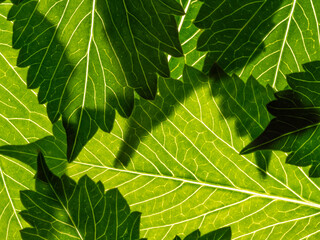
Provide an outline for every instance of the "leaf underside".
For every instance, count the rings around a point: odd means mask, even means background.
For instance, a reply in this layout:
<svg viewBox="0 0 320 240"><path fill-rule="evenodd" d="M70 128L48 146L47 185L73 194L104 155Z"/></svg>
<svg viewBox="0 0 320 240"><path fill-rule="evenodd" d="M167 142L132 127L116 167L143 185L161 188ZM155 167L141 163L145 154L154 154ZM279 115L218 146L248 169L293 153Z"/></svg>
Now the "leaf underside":
<svg viewBox="0 0 320 240"><path fill-rule="evenodd" d="M270 84L274 89L283 90L287 85L285 75L295 72L302 71L302 64L312 61L318 60L320 56L320 35L319 31L320 9L320 5L319 1L289 0L280 1L266 0L253 0L245 1L223 0L211 1L213 0L201 0L203 4L195 21L195 25L203 31L198 40L197 48L201 51L207 52L203 70L208 73L213 62L217 62L226 72L230 74L235 73L243 79L247 79L252 75L263 85Z"/></svg>
<svg viewBox="0 0 320 240"><path fill-rule="evenodd" d="M244 156L239 155L240 150L263 131L272 117L264 106L274 98L272 89L264 86L263 78L249 78L245 83L237 76L230 77L217 65L209 68L209 77L189 66L184 67L184 61L198 69L202 68L204 52L196 51L194 44L201 32L191 24L200 5L200 1L194 2L181 1L184 7L188 6L193 15L176 18L184 30L180 35L185 59L170 58L171 75L180 80L159 78L159 92L152 103L141 99L136 102L136 108L128 121L117 117L112 134L105 134L100 130L92 138L73 163L67 166L64 154L66 150L65 131L61 122L55 122L53 130L46 119L44 106L36 104L35 95L29 91L17 91L18 81L7 87L9 95L1 94L7 91L1 89L0 99L8 105L1 105L6 132L1 135L2 145L12 144L0 148L1 156L1 168L5 170L5 181L17 184L8 186L10 194L25 188L20 183L25 184L36 167L36 150L41 149L46 157L50 169L60 176L64 172L74 179L78 179L85 174L111 188L118 188L125 197L132 210L142 212L140 236L150 239L173 239L177 234L182 239L196 229L204 233L226 226L231 226L233 238L240 239L319 239L318 225L319 219L320 179L309 179L305 168L284 164L284 154L265 151ZM16 218L8 210L14 209L18 211L23 208L17 204L19 197L13 194L14 208L9 205L1 217L1 225L6 226L8 218L13 220L7 225L19 229ZM7 68L2 76L6 78L8 74L14 79L19 79L16 75L26 72L19 68L12 68L4 61ZM9 53L9 61L14 67L16 55ZM301 6L312 1L297 1ZM0 230L1 236L6 236L6 231ZM311 23L314 15L307 14ZM13 175L19 168L19 176ZM7 196L5 189L0 194ZM29 115L31 120L22 119ZM0 45L2 53L5 46ZM6 41L9 50L10 41ZM318 2L314 2L316 10ZM23 227L27 224L22 220Z"/></svg>
<svg viewBox="0 0 320 240"><path fill-rule="evenodd" d="M250 153L255 151L264 149L279 150L286 152L291 152L287 157L286 162L297 166L307 166L312 165L309 171L310 177L320 177L320 153L318 148L320 136L319 130L320 114L319 110L320 104L320 62L316 61L303 65L305 72L294 73L287 76L287 81L292 90L285 90L276 93L276 100L268 104L268 109L271 114L275 116L264 131L252 142L242 150L242 154Z"/></svg>
<svg viewBox="0 0 320 240"><path fill-rule="evenodd" d="M29 88L39 88L38 97L40 103L47 103L47 112L50 119L54 124L62 115L63 124L67 134L68 143L67 156L70 162L76 157L83 147L99 128L108 133L112 128L115 115L115 109L123 116L128 117L132 112L134 101L134 90L141 96L147 99L154 99L157 88L157 74L164 77L169 77L170 73L166 53L178 57L183 55L177 32L177 25L173 14L184 15L182 7L174 0L156 1L145 0L133 1L121 1L89 0L81 1L25 0L18 5L13 6L8 16L8 20L14 20L13 43L14 48L21 49L17 63L19 67L29 67L27 82Z"/></svg>

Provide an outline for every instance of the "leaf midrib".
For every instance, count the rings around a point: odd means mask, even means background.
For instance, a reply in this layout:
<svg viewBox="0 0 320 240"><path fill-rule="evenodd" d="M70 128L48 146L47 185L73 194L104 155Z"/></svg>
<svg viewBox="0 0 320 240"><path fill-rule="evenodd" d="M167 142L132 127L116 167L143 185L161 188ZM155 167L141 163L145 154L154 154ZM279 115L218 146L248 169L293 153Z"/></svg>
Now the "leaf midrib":
<svg viewBox="0 0 320 240"><path fill-rule="evenodd" d="M113 171L126 173L131 174L144 176L149 177L158 178L187 183L194 185L202 186L224 190L242 193L259 197L264 198L276 200L289 202L307 206L314 208L320 209L320 204L316 203L312 201L302 201L287 197L283 197L275 195L261 193L250 190L230 187L229 186L217 185L209 183L202 182L202 181L198 182L191 180L181 178L162 175L158 175L149 173L134 171L125 169L121 169L104 166L94 165L96 164L85 163L77 161L74 161L73 163L90 167L110 170Z"/></svg>

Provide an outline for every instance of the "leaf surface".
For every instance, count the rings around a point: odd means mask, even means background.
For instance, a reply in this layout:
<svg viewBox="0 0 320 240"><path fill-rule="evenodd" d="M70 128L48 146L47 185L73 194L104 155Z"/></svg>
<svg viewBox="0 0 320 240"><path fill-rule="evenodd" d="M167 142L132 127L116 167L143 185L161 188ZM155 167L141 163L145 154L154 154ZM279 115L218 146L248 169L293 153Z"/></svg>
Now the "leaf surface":
<svg viewBox="0 0 320 240"><path fill-rule="evenodd" d="M65 175L59 178L50 171L44 159L43 155L39 153L37 162L38 166L36 178L36 191L25 190L21 192L21 200L26 209L19 214L34 228L24 228L21 232L22 239L108 239L130 239L135 240L139 239L140 212L131 212L127 203L117 189L112 189L105 192L102 182L95 183L89 177L85 175L76 184L72 179Z"/></svg>
<svg viewBox="0 0 320 240"><path fill-rule="evenodd" d="M12 30L13 22L7 21L6 17L12 4L7 1L0 4L0 146L11 144L21 145L28 144L52 134L51 129L47 127L51 124L47 117L44 105L39 105L34 91L27 90L26 82L27 71L16 67L15 64L19 52L11 48ZM26 158L22 161L0 154L0 206L0 239L21 239L18 231L27 225L24 220L20 217L19 212L22 206L19 196L19 190L33 189L33 170L30 163L36 161ZM48 142L43 141L43 147L48 151ZM60 171L65 163L65 158L60 163ZM57 160L49 166L59 166ZM12 154L19 152L15 150L10 153ZM59 150L55 152L59 155ZM34 159L34 150L32 156Z"/></svg>
<svg viewBox="0 0 320 240"><path fill-rule="evenodd" d="M26 0L11 8L8 19L14 21L13 47L21 48L17 64L20 68L30 66L27 81L29 88L39 88L38 98L40 103L47 103L47 112L50 119L54 124L62 115L63 124L67 134L68 144L67 156L70 161L74 159L89 139L94 135L98 128L108 132L112 129L116 109L123 116L128 117L132 111L134 99L133 91L138 92L144 98L153 99L157 89L157 74L166 77L170 75L167 59L164 52L174 56L182 56L182 51L178 37L177 27L173 14L184 14L183 9L175 0L155 1L144 0L134 1L107 1L101 0L69 1L56 1L48 0L44 1Z"/></svg>
<svg viewBox="0 0 320 240"><path fill-rule="evenodd" d="M116 119L114 129L110 134L104 134L100 129L72 164L66 169L69 176L76 180L86 174L95 181L101 180L108 188L119 188L133 210L142 212L140 235L149 239L173 239L177 234L182 239L198 228L204 234L219 228L231 225L233 239L267 238L274 239L289 239L300 238L319 239L318 225L319 219L319 179L309 179L304 168L298 168L284 163L285 154L265 152L243 156L238 154L242 148L261 133L271 119L265 105L273 99L273 89L263 87L252 77L245 83L236 76L228 77L216 64L209 77L189 66L184 67L183 77L178 80L159 78L159 91L154 101L137 100L136 108L128 121L120 117ZM1 153L23 160L24 152L36 157L35 144L42 150L44 141L60 142L62 151L66 150L61 122L54 125L54 136L49 139L40 139L27 146L5 146L0 149ZM58 156L59 151L46 151L45 156L50 164L59 166L64 157ZM188 58L191 65L197 61L197 57ZM195 68L201 68L201 58L198 64ZM176 76L180 76L182 63ZM173 56L170 61L176 60Z"/></svg>
<svg viewBox="0 0 320 240"><path fill-rule="evenodd" d="M182 232L186 235L190 233L187 229L199 229L204 233L225 226L231 226L233 239L259 238L290 239L296 237L301 238L311 235L310 239L318 237L317 225L320 206L318 202L319 190L318 180L311 180L304 170L284 163L285 154L265 152L259 154L244 156L239 155L240 150L254 137L258 136L270 119L265 106L273 97L273 89L261 86L254 78L250 78L245 85L237 76L229 77L216 65L211 71L210 78L191 67L185 66L183 81L160 79L159 84L160 91L154 102L139 100L131 118L127 121L117 119L114 131L108 135L97 134L75 162L68 167L68 173L74 178L80 177L84 173L95 179L119 188L124 195L132 209L143 212L141 220L141 235L150 239L172 239L177 233Z"/></svg>
<svg viewBox="0 0 320 240"><path fill-rule="evenodd" d="M307 166L312 165L309 171L310 177L320 177L320 171L319 167L320 163L319 156L318 144L320 136L319 131L320 114L319 110L320 104L320 62L316 61L303 65L305 72L294 73L287 76L288 85L293 89L281 91L276 93L276 100L268 104L268 109L271 114L275 116L264 131L252 142L242 150L243 154L249 153L258 150L264 149L281 150L285 152L290 152L286 161L287 163L299 166Z"/></svg>
<svg viewBox="0 0 320 240"><path fill-rule="evenodd" d="M203 4L195 21L195 25L204 31L198 41L198 50L207 52L206 58L203 71L208 72L213 62L217 62L227 73L235 73L242 78L247 79L251 74L262 84L270 84L273 88L281 90L288 85L285 80L285 75L294 72L302 71L302 64L319 59L320 39L319 29L320 7L319 1L289 0L281 1L265 0L235 1L231 0L223 1L202 0Z"/></svg>

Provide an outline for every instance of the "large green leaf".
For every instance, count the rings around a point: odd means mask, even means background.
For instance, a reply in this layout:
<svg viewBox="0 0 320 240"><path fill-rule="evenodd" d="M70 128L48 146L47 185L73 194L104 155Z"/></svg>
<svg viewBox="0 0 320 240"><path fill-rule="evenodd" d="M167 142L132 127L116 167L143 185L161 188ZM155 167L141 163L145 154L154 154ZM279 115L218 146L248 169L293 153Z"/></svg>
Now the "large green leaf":
<svg viewBox="0 0 320 240"><path fill-rule="evenodd" d="M317 226L320 214L318 181L311 180L302 169L284 163L285 154L269 153L270 161L267 172L255 162L268 161L268 153L256 155L242 156L238 153L252 137L256 137L268 123L269 119L265 104L270 101L273 94L271 88L265 89L254 78L250 78L245 85L238 77L229 77L216 65L212 70L209 78L193 68L186 66L184 72L183 81L160 79L159 84L160 91L154 102L140 100L131 118L127 121L118 120L111 135L97 135L87 146L88 151L83 151L77 160L68 169L68 173L75 178L85 173L96 180L100 180L120 189L128 201L132 209L143 212L141 223L142 236L154 239L171 239L176 232L190 233L187 229L200 228L201 232L206 233L211 229L231 225L234 238L281 239L299 239L309 235L311 240L319 238Z"/></svg>
<svg viewBox="0 0 320 240"><path fill-rule="evenodd" d="M95 239L130 240L139 240L139 229L141 212L130 212L130 208L126 201L117 189L112 189L105 192L103 184L100 182L96 183L86 175L80 178L79 182L75 183L72 179L65 175L60 178L55 175L50 171L42 154L43 153L39 153L37 158L36 191L26 190L21 192L21 198L23 205L27 208L19 214L34 228L24 228L21 232L22 239L30 240L41 239L86 239L91 240ZM194 231L185 238L185 240L231 240L231 232L230 227L225 227L211 232L202 236L199 230ZM174 239L181 239L178 235Z"/></svg>
<svg viewBox="0 0 320 240"><path fill-rule="evenodd" d="M75 179L87 174L95 181L99 180L110 188L118 187L128 202L132 210L142 212L141 223L141 236L151 239L172 239L178 233L182 237L190 233L192 229L199 229L204 233L231 224L233 238L238 239L254 238L261 239L298 239L308 236L310 240L319 238L318 227L320 205L318 201L320 194L319 181L309 179L304 170L284 163L284 155L272 153L269 166L267 171L257 165L256 161L267 161L268 154L241 156L238 152L266 126L269 119L265 104L270 101L273 94L271 88L265 89L254 78L250 78L245 85L237 76L229 77L216 65L212 70L209 78L193 68L185 66L183 82L171 79L160 79L159 84L160 91L154 102L137 99L134 113L128 121L121 118L117 119L115 127L111 134L104 134L101 130L96 134L79 156L67 169L68 174ZM11 146L11 150L19 151L23 154L24 148ZM50 161L54 162L53 156Z"/></svg>
<svg viewBox="0 0 320 240"><path fill-rule="evenodd" d="M132 117L127 121L119 116L111 134L104 134L100 129L77 158L66 170L74 180L87 174L95 181L101 180L109 188L119 187L120 191L127 200L132 210L142 211L140 235L149 239L173 239L176 233L182 238L198 228L205 234L213 230L230 224L235 239L290 239L301 238L318 239L319 205L319 179L309 179L304 169L284 164L284 155L280 153L260 153L256 155L239 156L239 151L265 128L270 118L265 107L266 103L273 99L272 89L261 87L254 78L250 78L247 83L243 83L239 78L226 76L216 65L209 78L191 67L185 67L184 77L179 80L160 78L159 85L160 90L154 102L138 100ZM62 142L59 146L64 151L66 147L61 123L54 125L54 137L41 139L26 146L3 146L0 153L15 157L23 161L22 156L26 153L35 159L37 146L41 149L49 143ZM50 166L60 165L62 160L57 150L48 149L44 152ZM190 59L190 65L197 61L195 56ZM266 172L267 161L271 161ZM171 57L170 61L177 60Z"/></svg>
<svg viewBox="0 0 320 240"><path fill-rule="evenodd" d="M320 114L319 110L320 104L320 61L310 63L303 65L305 72L294 73L287 76L288 83L292 90L281 91L276 94L277 100L272 102L268 106L269 112L275 116L262 134L242 150L243 154L252 152L257 150L266 149L281 150L287 152L291 152L288 156L286 162L298 166L307 166L312 165L309 171L310 177L320 177L320 162L319 140L320 136L319 131Z"/></svg>
<svg viewBox="0 0 320 240"><path fill-rule="evenodd" d="M285 154L266 153L255 155L242 156L238 153L252 137L256 137L270 121L265 104L270 101L273 95L271 88L264 88L252 77L245 84L237 76L229 77L216 65L212 68L210 78L191 67L185 66L183 82L171 79L160 79L159 84L160 91L154 102L138 100L132 116L129 120L117 119L115 127L111 134L104 134L100 131L93 138L79 156L66 170L74 180L86 174L95 181L99 180L111 188L117 187L127 200L132 210L142 212L141 221L141 236L151 239L172 239L177 233L182 237L190 233L192 229L199 229L204 234L214 229L231 225L233 239L255 238L260 239L298 239L309 236L309 240L319 238L318 225L320 214L320 205L318 200L320 196L319 181L310 179L304 170L284 163ZM265 169L269 160L268 172ZM265 163L259 166L256 161ZM19 147L10 146L17 150Z"/></svg>
<svg viewBox="0 0 320 240"><path fill-rule="evenodd" d="M319 59L320 55L320 35L319 31L320 7L320 2L313 0L308 1L302 0L286 0L282 1L266 0L220 0L216 1L208 0L201 0L204 2L195 22L196 26L204 30L198 41L198 50L208 52L205 62L204 69L207 73L215 60L227 73L236 73L241 77L245 79L252 75L262 84L269 83L272 87L282 90L287 84L284 78L286 74L302 70L302 64L308 62Z"/></svg>
<svg viewBox="0 0 320 240"><path fill-rule="evenodd" d="M109 132L114 122L115 108L123 116L129 116L132 112L134 97L132 90L136 90L144 98L153 99L155 95L157 86L157 74L166 77L170 75L167 59L164 52L174 56L182 56L182 50L179 42L176 22L173 14L184 14L183 9L175 0L155 1L146 0L132 1L108 1L104 0L66 1L55 1L49 0L43 1L25 0L12 8L8 18L14 21L13 47L21 49L18 60L18 66L23 67L30 66L27 80L29 88L39 88L38 98L40 103L47 103L47 111L50 119L54 124L62 114L63 125L67 132L68 144L67 156L69 160L73 160L99 127L103 130Z"/></svg>

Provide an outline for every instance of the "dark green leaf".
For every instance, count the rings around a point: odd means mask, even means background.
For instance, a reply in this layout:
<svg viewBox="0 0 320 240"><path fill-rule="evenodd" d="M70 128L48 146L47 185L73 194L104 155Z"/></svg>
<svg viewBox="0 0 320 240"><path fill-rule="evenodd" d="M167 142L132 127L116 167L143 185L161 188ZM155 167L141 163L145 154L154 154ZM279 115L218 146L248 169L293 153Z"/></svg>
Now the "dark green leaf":
<svg viewBox="0 0 320 240"><path fill-rule="evenodd" d="M21 235L23 239L86 239L139 239L140 212L131 212L127 203L117 189L112 189L105 192L102 182L94 183L89 177L83 176L76 184L72 179L65 175L60 178L54 175L48 168L43 155L39 153L37 161L38 165L36 185L36 191L25 190L21 192L21 201L27 210L22 211L21 216L34 228L26 228L21 231Z"/></svg>
<svg viewBox="0 0 320 240"><path fill-rule="evenodd" d="M108 132L112 129L115 115L114 108L123 116L129 116L132 111L134 100L133 90L136 90L143 98L154 99L157 88L157 74L168 78L170 74L167 58L164 51L173 56L182 56L182 50L178 37L177 25L173 14L184 14L182 7L174 0L147 0L131 1L89 0L81 1L25 0L17 6L13 6L7 19L14 21L13 47L21 48L17 66L23 67L30 66L27 81L29 88L39 88L38 98L40 103L47 103L47 112L51 121L56 122L62 114L63 124L66 130L68 142L67 156L69 160L73 160L87 142L94 135L98 128Z"/></svg>
<svg viewBox="0 0 320 240"><path fill-rule="evenodd" d="M195 25L204 31L198 41L198 50L208 52L206 56L204 67L204 71L208 72L212 66L213 62L217 62L227 73L235 73L242 78L245 79L252 75L263 85L270 84L273 88L281 90L286 86L285 75L294 72L300 71L302 64L308 62L320 59L320 35L319 30L320 14L320 2L313 0L308 1L302 0L284 0L280 1L268 0L202 0L203 4L195 21Z"/></svg>
<svg viewBox="0 0 320 240"><path fill-rule="evenodd" d="M286 162L293 165L302 166L312 165L309 172L310 177L320 177L320 152L319 148L320 134L319 126L320 118L320 62L313 62L303 65L305 72L294 73L287 76L288 85L293 89L281 91L275 94L277 100L268 104L268 109L270 113L276 117L269 124L263 133L241 151L243 155L258 150L266 149L279 150L287 152L291 152L288 156Z"/></svg>

